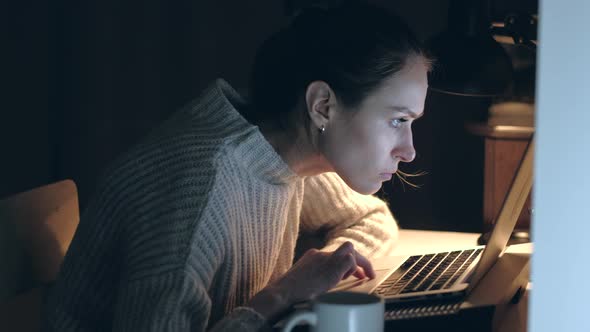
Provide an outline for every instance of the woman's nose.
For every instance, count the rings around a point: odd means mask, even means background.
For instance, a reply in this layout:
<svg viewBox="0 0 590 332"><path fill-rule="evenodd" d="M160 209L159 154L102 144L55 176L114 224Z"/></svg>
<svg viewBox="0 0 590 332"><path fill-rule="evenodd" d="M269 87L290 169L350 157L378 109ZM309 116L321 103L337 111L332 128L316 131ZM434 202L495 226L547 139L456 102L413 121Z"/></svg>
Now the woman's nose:
<svg viewBox="0 0 590 332"><path fill-rule="evenodd" d="M408 131L404 138L400 141L398 146L394 150L394 156L401 161L408 163L414 160L416 156L416 152L413 143L412 131Z"/></svg>
<svg viewBox="0 0 590 332"><path fill-rule="evenodd" d="M416 153L416 152L412 143L410 145L402 149L401 148L398 154L399 159L403 162L407 163L411 162L415 159Z"/></svg>

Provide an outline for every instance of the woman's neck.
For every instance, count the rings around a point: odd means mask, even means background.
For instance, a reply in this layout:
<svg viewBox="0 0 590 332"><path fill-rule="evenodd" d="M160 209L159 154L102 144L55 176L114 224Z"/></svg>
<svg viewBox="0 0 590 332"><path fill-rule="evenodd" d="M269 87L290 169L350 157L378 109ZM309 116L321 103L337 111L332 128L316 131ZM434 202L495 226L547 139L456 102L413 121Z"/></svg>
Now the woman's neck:
<svg viewBox="0 0 590 332"><path fill-rule="evenodd" d="M310 176L315 175L332 170L327 161L319 151L316 144L317 140L313 132L310 136L303 128L296 129L294 134L290 134L283 131L269 129L268 127L260 126L262 134L292 171L301 176ZM294 141L293 136L297 136Z"/></svg>

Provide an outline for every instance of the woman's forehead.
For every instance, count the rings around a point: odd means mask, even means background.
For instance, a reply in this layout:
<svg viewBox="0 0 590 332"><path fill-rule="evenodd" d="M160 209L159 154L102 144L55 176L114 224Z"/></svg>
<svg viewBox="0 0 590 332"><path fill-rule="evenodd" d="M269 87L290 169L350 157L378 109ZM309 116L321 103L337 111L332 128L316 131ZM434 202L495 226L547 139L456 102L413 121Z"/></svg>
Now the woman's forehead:
<svg viewBox="0 0 590 332"><path fill-rule="evenodd" d="M426 76L426 71L424 68L423 73L424 77L421 77L420 69L412 73L406 72L399 72L387 79L371 94L365 99L365 104L378 104L390 108L407 108L411 111L420 113L422 109L428 86Z"/></svg>

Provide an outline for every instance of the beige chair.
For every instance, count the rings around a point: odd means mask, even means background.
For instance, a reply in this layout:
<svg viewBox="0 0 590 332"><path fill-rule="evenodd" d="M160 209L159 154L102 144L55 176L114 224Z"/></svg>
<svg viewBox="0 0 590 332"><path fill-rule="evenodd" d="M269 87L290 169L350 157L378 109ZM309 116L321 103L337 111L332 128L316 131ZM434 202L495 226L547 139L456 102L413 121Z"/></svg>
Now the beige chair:
<svg viewBox="0 0 590 332"><path fill-rule="evenodd" d="M40 187L8 197L0 201L0 331L39 331L41 306L45 285L54 281L79 221L79 213L77 191L75 183L69 179Z"/></svg>

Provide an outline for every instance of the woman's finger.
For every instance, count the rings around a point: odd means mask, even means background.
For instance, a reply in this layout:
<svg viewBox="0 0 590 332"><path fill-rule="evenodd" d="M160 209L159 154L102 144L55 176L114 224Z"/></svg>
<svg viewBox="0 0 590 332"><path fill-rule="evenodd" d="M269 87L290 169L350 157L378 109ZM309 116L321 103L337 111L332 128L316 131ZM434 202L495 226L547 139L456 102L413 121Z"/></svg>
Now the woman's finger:
<svg viewBox="0 0 590 332"><path fill-rule="evenodd" d="M367 277L367 276L364 271L360 266L357 266L357 268L355 272L352 274L358 279L363 279Z"/></svg>
<svg viewBox="0 0 590 332"><path fill-rule="evenodd" d="M340 278L337 280L342 280L348 277L356 271L357 267L355 256L356 255L352 252L342 256L338 256L334 255L331 257L333 262L333 267L338 271Z"/></svg>
<svg viewBox="0 0 590 332"><path fill-rule="evenodd" d="M353 272L350 270L346 272L342 278L342 280L344 280L348 278Z"/></svg>
<svg viewBox="0 0 590 332"><path fill-rule="evenodd" d="M376 274L372 266L372 265L368 259L356 251L355 252L355 260L357 265L361 267L364 271L364 277L368 277L371 279L376 278Z"/></svg>
<svg viewBox="0 0 590 332"><path fill-rule="evenodd" d="M336 249L332 254L333 256L342 257L346 255L354 252L354 248L352 243L348 241L346 242L345 242Z"/></svg>

